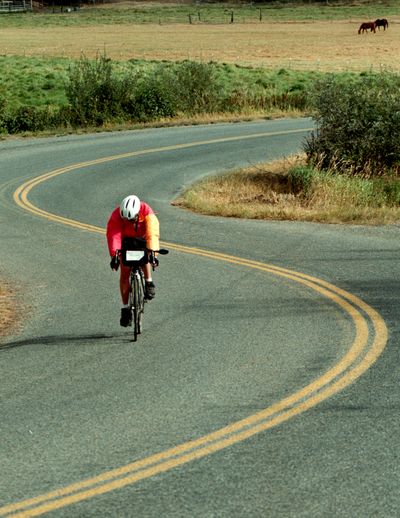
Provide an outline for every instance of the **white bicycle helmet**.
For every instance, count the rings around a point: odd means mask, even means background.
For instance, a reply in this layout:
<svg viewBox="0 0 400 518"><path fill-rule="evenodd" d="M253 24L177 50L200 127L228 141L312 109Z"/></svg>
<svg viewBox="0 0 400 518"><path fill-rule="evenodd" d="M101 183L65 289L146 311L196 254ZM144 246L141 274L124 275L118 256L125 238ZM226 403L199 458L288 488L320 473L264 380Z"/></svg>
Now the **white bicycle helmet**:
<svg viewBox="0 0 400 518"><path fill-rule="evenodd" d="M137 216L139 212L141 203L139 199L136 195L130 195L123 199L120 205L120 213L121 217L129 220L133 220Z"/></svg>

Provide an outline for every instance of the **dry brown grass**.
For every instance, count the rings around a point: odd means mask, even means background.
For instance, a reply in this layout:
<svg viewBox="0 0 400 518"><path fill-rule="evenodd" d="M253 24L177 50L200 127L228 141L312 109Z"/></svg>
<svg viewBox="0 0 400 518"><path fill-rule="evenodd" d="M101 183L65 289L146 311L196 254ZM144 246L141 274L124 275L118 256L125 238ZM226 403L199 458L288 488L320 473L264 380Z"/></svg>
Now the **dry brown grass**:
<svg viewBox="0 0 400 518"><path fill-rule="evenodd" d="M1 281L0 290L0 337L9 334L11 330L15 327L18 321L18 314L14 297L12 289L5 283Z"/></svg>
<svg viewBox="0 0 400 518"><path fill-rule="evenodd" d="M79 57L82 52L89 58L104 50L110 58L120 60L132 59L179 60L187 59L230 63L277 68L290 68L302 70L340 71L347 70L360 71L384 67L400 71L400 54L399 19L392 18L389 30L358 35L359 19L347 22L331 21L318 21L306 23L265 23L222 25L103 25L92 27L5 28L0 31L0 54L9 55Z"/></svg>
<svg viewBox="0 0 400 518"><path fill-rule="evenodd" d="M211 215L219 215L227 217L243 217L257 219L297 219L296 214L305 210L301 203L288 189L287 171L290 167L300 161L301 157L291 157L286 159L276 161L266 164L261 164L222 175L207 178L190 188L174 201L174 205L190 209L200 213Z"/></svg>
<svg viewBox="0 0 400 518"><path fill-rule="evenodd" d="M332 181L326 180L316 183L311 196L306 196L301 192L296 192L291 183L288 170L295 165L304 165L305 161L304 156L298 155L270 163L262 164L223 175L208 178L191 187L175 201L174 205L189 209L202 214L241 218L309 221L327 223L348 223L376 225L398 223L400 219L400 207L375 207L360 203L360 195L356 185L348 180L341 182L341 176L332 176Z"/></svg>

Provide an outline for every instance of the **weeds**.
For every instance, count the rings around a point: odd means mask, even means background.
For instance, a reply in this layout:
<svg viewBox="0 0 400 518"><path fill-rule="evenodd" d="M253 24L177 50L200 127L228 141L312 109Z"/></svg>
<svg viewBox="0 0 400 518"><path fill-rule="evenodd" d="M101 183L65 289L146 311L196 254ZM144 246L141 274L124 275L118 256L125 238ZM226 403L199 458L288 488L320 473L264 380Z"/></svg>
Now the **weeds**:
<svg viewBox="0 0 400 518"><path fill-rule="evenodd" d="M378 224L399 222L400 216L400 180L394 175L387 174L378 178L365 178L333 172L316 170L305 163L305 157L295 157L291 160L279 161L206 179L188 189L174 204L205 214L247 218L296 220L338 223Z"/></svg>

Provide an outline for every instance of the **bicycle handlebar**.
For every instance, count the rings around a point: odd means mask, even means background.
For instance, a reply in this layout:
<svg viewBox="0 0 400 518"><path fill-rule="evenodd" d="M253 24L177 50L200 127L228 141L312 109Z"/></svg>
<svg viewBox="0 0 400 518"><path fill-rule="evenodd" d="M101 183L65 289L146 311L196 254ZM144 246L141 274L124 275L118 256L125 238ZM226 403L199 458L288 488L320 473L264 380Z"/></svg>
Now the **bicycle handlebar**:
<svg viewBox="0 0 400 518"><path fill-rule="evenodd" d="M152 250L146 248L144 251L148 254L150 264L151 264L153 271L154 271L156 266L158 266L158 261L155 254L166 255L170 252L166 249ZM122 250L116 250L115 254L114 258L115 257L118 262L119 265L120 261L120 257Z"/></svg>

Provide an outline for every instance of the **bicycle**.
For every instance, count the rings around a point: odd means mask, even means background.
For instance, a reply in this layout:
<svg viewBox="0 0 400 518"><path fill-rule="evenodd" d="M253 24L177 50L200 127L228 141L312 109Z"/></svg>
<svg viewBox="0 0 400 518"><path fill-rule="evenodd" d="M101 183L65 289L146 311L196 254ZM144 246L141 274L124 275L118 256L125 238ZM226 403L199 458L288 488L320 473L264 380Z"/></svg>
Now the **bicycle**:
<svg viewBox="0 0 400 518"><path fill-rule="evenodd" d="M166 255L170 251L166 249L162 249L155 251L147 249L145 245L137 238L133 244L128 242L128 246L116 251L116 257L121 258L123 265L131 267L129 279L130 288L129 291L129 298L128 302L131 313L131 327L133 324L133 341L137 341L137 337L142 331L142 325L144 310L144 306L147 301L145 294L145 282L144 273L140 267L150 262L153 272L158 264L157 254Z"/></svg>

